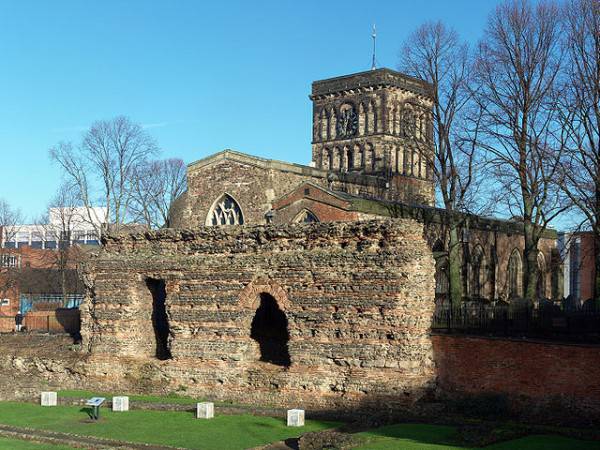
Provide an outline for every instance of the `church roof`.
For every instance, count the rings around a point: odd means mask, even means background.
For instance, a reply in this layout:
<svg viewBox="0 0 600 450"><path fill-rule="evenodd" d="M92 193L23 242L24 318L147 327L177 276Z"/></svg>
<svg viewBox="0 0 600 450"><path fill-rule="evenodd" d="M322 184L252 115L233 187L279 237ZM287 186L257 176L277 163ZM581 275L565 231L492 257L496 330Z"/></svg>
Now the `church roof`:
<svg viewBox="0 0 600 450"><path fill-rule="evenodd" d="M321 177L327 177L327 171L315 168L310 166L259 157L230 149L226 149L219 152L188 164L188 169L194 169L203 167L225 160L229 160L258 167L307 175Z"/></svg>
<svg viewBox="0 0 600 450"><path fill-rule="evenodd" d="M334 204L322 198L318 198L311 194L305 195L305 197L317 202L328 204L347 211L352 211L384 217L401 218L412 218L427 223L445 223L445 217L448 213L446 209L423 205L409 204L393 201L375 199L333 190L310 181L306 181L298 186L294 190L283 196L275 202L276 209L285 207L296 192L305 192L303 188L307 185L343 202ZM468 221L471 228L485 230L496 230L517 235L522 234L522 224L516 221L482 216L460 212L455 213ZM547 238L556 238L556 231L549 228L542 234Z"/></svg>
<svg viewBox="0 0 600 450"><path fill-rule="evenodd" d="M381 178L375 175L351 172L344 173L328 171L305 165L263 158L230 149L226 149L189 164L188 165L188 171L192 171L204 167L226 160L232 161L256 167L307 176L318 179L326 179L331 174L337 180L343 179L349 182L365 185L377 185L381 184Z"/></svg>

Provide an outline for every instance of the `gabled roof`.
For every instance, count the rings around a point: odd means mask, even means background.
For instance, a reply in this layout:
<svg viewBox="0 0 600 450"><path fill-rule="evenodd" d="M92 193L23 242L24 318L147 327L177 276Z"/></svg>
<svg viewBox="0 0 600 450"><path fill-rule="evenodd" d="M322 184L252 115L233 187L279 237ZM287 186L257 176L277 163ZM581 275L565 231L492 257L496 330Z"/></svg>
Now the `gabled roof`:
<svg viewBox="0 0 600 450"><path fill-rule="evenodd" d="M308 175L318 177L327 177L327 171L315 168L310 166L269 159L259 157L229 149L226 149L204 158L188 164L188 169L192 170L207 166L224 160L235 161L240 163L268 169L278 170L285 172L290 172L303 175Z"/></svg>
<svg viewBox="0 0 600 450"><path fill-rule="evenodd" d="M353 183L365 185L379 186L386 180L381 177L371 174L365 174L358 172L349 172L329 171L316 168L310 166L259 157L229 149L226 149L189 164L188 165L188 172L190 172L223 161L234 161L239 163L269 170L273 170L316 178L327 178L329 173L337 180L342 180Z"/></svg>
<svg viewBox="0 0 600 450"><path fill-rule="evenodd" d="M353 196L342 192L332 190L311 181L305 181L297 186L292 190L273 202L274 209L278 209L283 208L292 203L291 198L293 198L296 193L301 191L304 198L327 204L346 210L350 210L351 208ZM320 191L327 196L331 197L331 201L325 201L321 198L317 198L311 193L305 194L307 188Z"/></svg>

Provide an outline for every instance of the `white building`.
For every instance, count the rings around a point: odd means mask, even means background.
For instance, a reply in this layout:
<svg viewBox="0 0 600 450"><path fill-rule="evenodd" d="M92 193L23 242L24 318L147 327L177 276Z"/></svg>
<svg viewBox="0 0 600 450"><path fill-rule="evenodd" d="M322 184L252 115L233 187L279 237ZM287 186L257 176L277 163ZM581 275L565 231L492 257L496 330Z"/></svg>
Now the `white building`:
<svg viewBox="0 0 600 450"><path fill-rule="evenodd" d="M102 207L87 208L83 207L75 207L71 208L49 208L48 223L42 224L25 224L2 228L1 247L6 248L17 248L27 245L33 248L46 249L56 249L61 242L84 245L100 245L100 232L105 226L106 208Z"/></svg>

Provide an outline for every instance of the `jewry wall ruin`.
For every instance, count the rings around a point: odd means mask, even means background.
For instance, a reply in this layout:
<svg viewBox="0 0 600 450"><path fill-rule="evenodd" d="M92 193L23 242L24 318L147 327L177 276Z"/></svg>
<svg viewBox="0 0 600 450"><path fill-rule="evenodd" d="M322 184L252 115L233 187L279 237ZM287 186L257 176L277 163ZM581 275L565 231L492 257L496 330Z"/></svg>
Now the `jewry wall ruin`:
<svg viewBox="0 0 600 450"><path fill-rule="evenodd" d="M159 374L153 374L173 389L183 385L188 393L218 399L286 405L303 405L325 409L348 405L363 405L384 399L390 407L411 405L433 386L434 368L429 330L434 307L434 258L423 237L423 225L409 218L381 221L237 227L209 227L193 230L162 230L137 234L108 236L100 254L90 262L86 276L90 295L82 306L84 344L90 352L90 362L99 372L127 378L128 368L150 363Z"/></svg>

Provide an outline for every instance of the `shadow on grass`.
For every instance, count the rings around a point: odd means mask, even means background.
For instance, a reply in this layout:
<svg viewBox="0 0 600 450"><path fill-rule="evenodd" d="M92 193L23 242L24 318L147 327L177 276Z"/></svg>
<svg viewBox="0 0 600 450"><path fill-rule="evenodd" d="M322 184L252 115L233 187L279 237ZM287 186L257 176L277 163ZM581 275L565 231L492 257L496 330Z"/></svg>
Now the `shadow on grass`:
<svg viewBox="0 0 600 450"><path fill-rule="evenodd" d="M454 427L422 424L399 424L395 425L384 426L361 433L366 436L377 437L383 437L409 440L421 443L443 445L460 445L461 442L460 435Z"/></svg>

